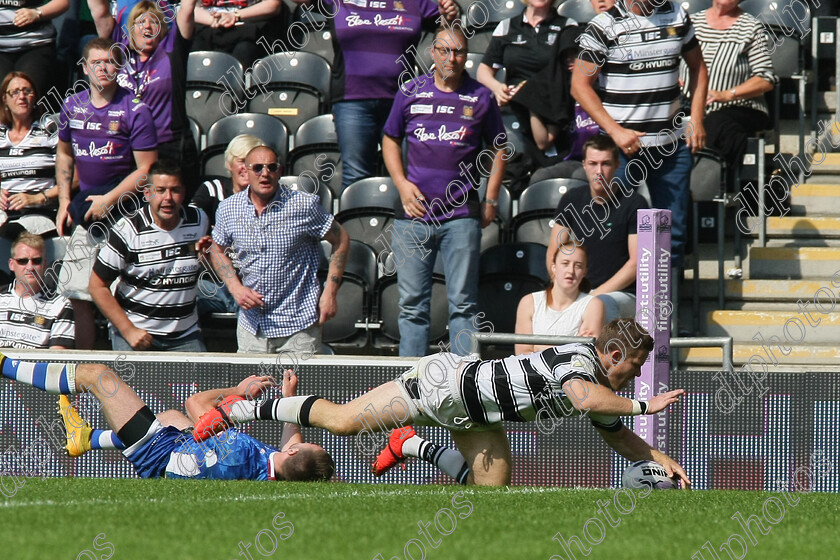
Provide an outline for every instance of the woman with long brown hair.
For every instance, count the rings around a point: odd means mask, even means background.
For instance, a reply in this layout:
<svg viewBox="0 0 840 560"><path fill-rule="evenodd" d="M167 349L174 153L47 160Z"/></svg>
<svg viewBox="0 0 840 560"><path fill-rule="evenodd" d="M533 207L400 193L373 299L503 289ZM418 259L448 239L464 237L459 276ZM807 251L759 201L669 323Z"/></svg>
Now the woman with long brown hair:
<svg viewBox="0 0 840 560"><path fill-rule="evenodd" d="M590 285L586 276L589 256L583 246L579 246L570 254L558 251L551 269L551 285L545 290L528 294L522 298L518 307L515 330L516 334L530 334L568 336L589 336L596 337L600 334L604 321L604 303L596 297L589 295ZM515 353L519 354L543 350L549 347L543 345L515 344Z"/></svg>

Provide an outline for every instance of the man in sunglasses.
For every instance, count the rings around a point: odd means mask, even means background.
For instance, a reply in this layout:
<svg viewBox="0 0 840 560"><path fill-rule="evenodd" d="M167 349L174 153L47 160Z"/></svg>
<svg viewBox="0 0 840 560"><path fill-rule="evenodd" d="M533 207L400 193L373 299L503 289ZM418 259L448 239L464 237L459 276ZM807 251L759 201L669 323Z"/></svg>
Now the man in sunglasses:
<svg viewBox="0 0 840 560"><path fill-rule="evenodd" d="M44 274L47 269L44 239L40 236L24 231L12 244L9 265L16 281L0 290L0 348L43 348L60 349L75 348L75 329L73 309L69 300L45 284Z"/></svg>
<svg viewBox="0 0 840 560"><path fill-rule="evenodd" d="M133 216L121 218L111 230L107 240L98 253L89 282L89 291L95 303L109 321L112 349L118 351L146 350L161 351L202 352L206 350L199 327L196 309L197 281L201 268L198 250L209 246L210 238L206 236L209 225L208 218L201 209L184 205L186 193L179 163L163 158L152 164L149 174L151 183L144 185L144 197L147 202ZM115 280L119 280L113 294L110 287Z"/></svg>
<svg viewBox="0 0 840 560"><path fill-rule="evenodd" d="M220 281L224 283L242 310L239 314L237 332L238 351L244 353L321 352L321 325L334 316L337 310L336 297L349 253L349 235L322 207L317 196L292 190L278 183L283 169L273 148L258 145L246 155L249 185L246 189L225 199L218 207L209 259ZM321 294L317 272L320 260L320 242L323 238L332 246L327 279Z"/></svg>

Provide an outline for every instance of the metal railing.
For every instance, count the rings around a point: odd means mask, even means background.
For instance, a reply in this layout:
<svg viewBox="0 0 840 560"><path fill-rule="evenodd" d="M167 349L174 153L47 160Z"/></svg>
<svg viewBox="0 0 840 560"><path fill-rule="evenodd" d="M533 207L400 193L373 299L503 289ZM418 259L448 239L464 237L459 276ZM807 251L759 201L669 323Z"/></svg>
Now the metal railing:
<svg viewBox="0 0 840 560"><path fill-rule="evenodd" d="M470 359L480 359L481 344L524 344L559 345L573 343L586 343L595 341L594 337L586 337L499 333L476 332L471 334L470 347ZM670 339L670 344L672 348L718 347L722 349L722 367L728 372L733 372L733 339L729 337L675 337ZM676 364L672 364L672 369L676 369Z"/></svg>

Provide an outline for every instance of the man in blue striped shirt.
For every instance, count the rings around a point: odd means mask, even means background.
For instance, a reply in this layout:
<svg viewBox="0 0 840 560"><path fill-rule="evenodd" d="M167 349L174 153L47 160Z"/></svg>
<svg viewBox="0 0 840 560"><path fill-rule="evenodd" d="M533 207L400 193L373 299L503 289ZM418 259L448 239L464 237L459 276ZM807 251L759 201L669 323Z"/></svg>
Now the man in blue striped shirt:
<svg viewBox="0 0 840 560"><path fill-rule="evenodd" d="M336 296L345 267L349 248L349 235L322 207L317 196L292 190L279 184L282 167L273 148L260 145L249 152L246 159L250 184L246 189L222 201L217 211L210 262L242 310L239 314L237 331L238 351L245 353L276 353L282 351L319 352L321 347L321 325L334 316L337 310ZM327 279L321 294L317 273L320 257L320 242L323 238L333 246Z"/></svg>

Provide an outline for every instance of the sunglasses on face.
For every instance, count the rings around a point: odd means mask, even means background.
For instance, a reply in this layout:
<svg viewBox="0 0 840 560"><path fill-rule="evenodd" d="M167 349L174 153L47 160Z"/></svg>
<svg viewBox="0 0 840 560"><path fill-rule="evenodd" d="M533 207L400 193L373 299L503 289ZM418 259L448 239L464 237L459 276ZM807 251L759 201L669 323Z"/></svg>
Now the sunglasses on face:
<svg viewBox="0 0 840 560"><path fill-rule="evenodd" d="M265 164L261 163L251 164L248 167L256 174L260 175L265 168L271 173L276 173L280 168L280 164L276 162L272 163Z"/></svg>
<svg viewBox="0 0 840 560"><path fill-rule="evenodd" d="M13 260L19 265L23 266L29 264L30 262L34 265L40 265L43 261L43 257L36 257L34 258L14 258Z"/></svg>

